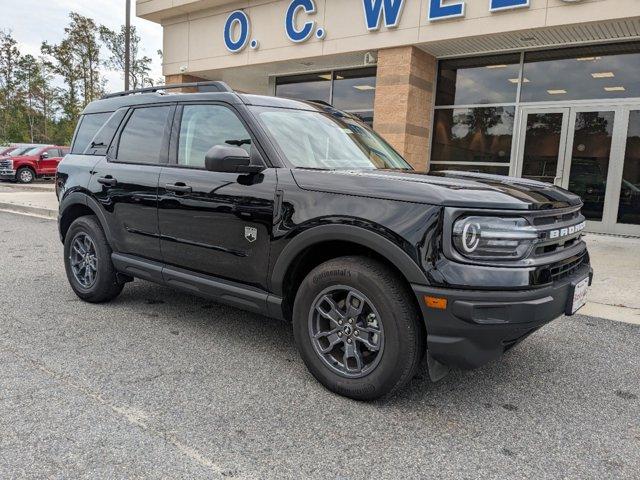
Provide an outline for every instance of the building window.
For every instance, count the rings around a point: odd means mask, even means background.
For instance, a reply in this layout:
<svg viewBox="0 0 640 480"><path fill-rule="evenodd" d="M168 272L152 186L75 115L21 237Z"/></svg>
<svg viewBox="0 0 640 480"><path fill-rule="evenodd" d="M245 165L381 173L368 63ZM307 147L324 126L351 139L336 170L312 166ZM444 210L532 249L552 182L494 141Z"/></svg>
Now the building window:
<svg viewBox="0 0 640 480"><path fill-rule="evenodd" d="M509 172L514 127L515 107L482 107L451 109L439 109L435 112L431 170L437 171L447 169L505 174Z"/></svg>
<svg viewBox="0 0 640 480"><path fill-rule="evenodd" d="M640 43L610 45L554 51L532 52L525 55L521 101L526 102L579 100L592 99L610 99L634 97L640 97L640 78L637 73L640 69Z"/></svg>
<svg viewBox="0 0 640 480"><path fill-rule="evenodd" d="M373 114L376 83L376 68L364 68L338 71L282 77L276 78L276 96L298 100L319 101L331 104L336 108L356 115L371 126L373 122Z"/></svg>
<svg viewBox="0 0 640 480"><path fill-rule="evenodd" d="M331 94L332 76L331 72L322 73L307 75L300 75L285 77L281 77L276 80L276 96L298 100L319 101L327 103L331 103Z"/></svg>
<svg viewBox="0 0 640 480"><path fill-rule="evenodd" d="M477 58L449 60L440 62L436 100L436 105L440 106L453 105L470 105L493 104L516 103L520 70L521 54L506 55Z"/></svg>

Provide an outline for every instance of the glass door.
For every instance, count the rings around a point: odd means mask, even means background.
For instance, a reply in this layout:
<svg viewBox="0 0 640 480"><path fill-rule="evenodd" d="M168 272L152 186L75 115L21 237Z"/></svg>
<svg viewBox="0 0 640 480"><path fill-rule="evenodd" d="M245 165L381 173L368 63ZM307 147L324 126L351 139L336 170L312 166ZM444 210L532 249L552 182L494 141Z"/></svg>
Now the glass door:
<svg viewBox="0 0 640 480"><path fill-rule="evenodd" d="M622 107L620 126L620 134L621 142L619 160L615 162L612 170L608 196L611 206L611 219L609 229L611 233L627 235L640 236L640 105Z"/></svg>
<svg viewBox="0 0 640 480"><path fill-rule="evenodd" d="M623 106L610 104L589 106L567 104L554 108L523 107L520 112L516 161L512 168L512 175L556 184L580 196L584 203L583 213L587 219L588 230L592 232L640 236L640 105Z"/></svg>
<svg viewBox="0 0 640 480"><path fill-rule="evenodd" d="M522 108L520 119L520 129L517 159L515 169L515 176L561 185L563 172L570 108Z"/></svg>
<svg viewBox="0 0 640 480"><path fill-rule="evenodd" d="M620 111L617 107L575 107L571 109L565 157L560 186L580 196L584 203L583 212L588 222L589 231L605 232L609 229L612 217L612 204L610 179L613 160L618 157L618 152L621 145L621 133L617 127Z"/></svg>

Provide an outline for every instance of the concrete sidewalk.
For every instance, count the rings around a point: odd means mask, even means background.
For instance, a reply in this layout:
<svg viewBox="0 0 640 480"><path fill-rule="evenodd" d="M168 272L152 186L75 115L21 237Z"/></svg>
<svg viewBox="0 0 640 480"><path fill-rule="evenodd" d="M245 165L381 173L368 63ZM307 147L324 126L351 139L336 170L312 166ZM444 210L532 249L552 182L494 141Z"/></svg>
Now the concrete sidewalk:
<svg viewBox="0 0 640 480"><path fill-rule="evenodd" d="M28 214L42 217L56 219L58 211L58 204L55 192L55 187L53 183L35 183L26 185L3 182L0 185L0 210L10 211L18 213Z"/></svg>
<svg viewBox="0 0 640 480"><path fill-rule="evenodd" d="M594 283L589 295L590 303L580 312L586 315L631 323L640 324L640 238L630 238L591 234L587 234L586 240L589 246L593 266L595 273ZM27 185L0 183L0 210L32 215L53 219L57 218L58 204L52 183L39 183Z"/></svg>

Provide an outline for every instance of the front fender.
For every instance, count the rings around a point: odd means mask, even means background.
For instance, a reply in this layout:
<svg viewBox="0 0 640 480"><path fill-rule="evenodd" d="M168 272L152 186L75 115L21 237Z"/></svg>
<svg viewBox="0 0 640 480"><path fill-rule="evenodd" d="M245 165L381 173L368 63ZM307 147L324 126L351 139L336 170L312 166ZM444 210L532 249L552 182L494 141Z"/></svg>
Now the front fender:
<svg viewBox="0 0 640 480"><path fill-rule="evenodd" d="M284 292L283 286L288 269L299 254L309 247L323 242L339 240L354 243L369 248L388 260L404 275L408 282L415 284L427 285L428 281L424 273L415 261L397 245L375 232L358 226L337 224L316 226L304 231L293 237L282 251L275 263L271 277L271 290L276 295L282 296Z"/></svg>

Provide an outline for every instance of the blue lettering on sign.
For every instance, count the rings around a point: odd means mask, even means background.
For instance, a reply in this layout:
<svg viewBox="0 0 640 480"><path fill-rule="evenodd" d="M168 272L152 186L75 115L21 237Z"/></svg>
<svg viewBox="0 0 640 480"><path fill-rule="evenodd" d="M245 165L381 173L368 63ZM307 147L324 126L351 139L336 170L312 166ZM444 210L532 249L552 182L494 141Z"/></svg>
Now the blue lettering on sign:
<svg viewBox="0 0 640 480"><path fill-rule="evenodd" d="M383 15L384 17L384 26L387 28L394 28L398 26L404 5L404 0L363 0L363 5L367 29L370 31L375 31L380 29Z"/></svg>
<svg viewBox="0 0 640 480"><path fill-rule="evenodd" d="M293 42L298 43L304 42L310 38L314 31L315 25L315 21L308 21L299 29L297 28L296 21L298 13L302 10L309 15L316 13L316 6L314 0L292 0L287 10L285 20L285 29L287 37ZM321 36L324 37L324 30Z"/></svg>
<svg viewBox="0 0 640 480"><path fill-rule="evenodd" d="M233 53L237 53L243 50L246 46L248 42L250 34L250 22L248 16L242 10L238 10L231 13L227 19L224 28L224 42L227 49ZM234 31L237 27L238 32L237 39L234 39Z"/></svg>
<svg viewBox="0 0 640 480"><path fill-rule="evenodd" d="M446 5L442 5L443 0L430 0L429 12L428 17L429 21L441 20L462 17L465 15L465 5L464 1L459 1L459 2Z"/></svg>
<svg viewBox="0 0 640 480"><path fill-rule="evenodd" d="M530 3L530 0L490 0L490 11L492 12L504 10L514 9L518 8L529 7Z"/></svg>

